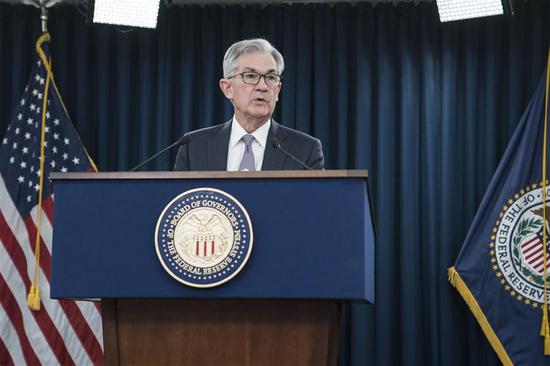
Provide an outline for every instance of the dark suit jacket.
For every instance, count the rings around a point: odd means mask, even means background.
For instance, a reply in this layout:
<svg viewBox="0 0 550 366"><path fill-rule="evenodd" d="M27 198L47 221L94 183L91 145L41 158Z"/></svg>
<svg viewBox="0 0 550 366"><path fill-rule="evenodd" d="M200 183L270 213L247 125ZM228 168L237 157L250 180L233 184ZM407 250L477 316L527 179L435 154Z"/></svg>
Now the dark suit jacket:
<svg viewBox="0 0 550 366"><path fill-rule="evenodd" d="M174 170L193 171L226 171L227 164L228 147L232 120L223 124L194 131L187 134L190 141L179 149L175 163ZM271 138L275 137L283 148L314 169L324 169L324 162L321 141L306 134L280 125L272 119L262 165L262 170L300 170L304 168L279 151L272 147Z"/></svg>

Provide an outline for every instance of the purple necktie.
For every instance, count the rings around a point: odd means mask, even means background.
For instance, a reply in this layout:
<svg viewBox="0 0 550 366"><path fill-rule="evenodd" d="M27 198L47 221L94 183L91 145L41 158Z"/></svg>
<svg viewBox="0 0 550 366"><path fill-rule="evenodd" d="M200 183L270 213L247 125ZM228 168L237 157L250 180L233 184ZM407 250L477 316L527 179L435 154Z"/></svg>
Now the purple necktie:
<svg viewBox="0 0 550 366"><path fill-rule="evenodd" d="M250 134L247 134L242 137L242 139L245 145L245 150L239 167L239 171L256 171L254 157L251 145L253 140L254 140L254 136Z"/></svg>

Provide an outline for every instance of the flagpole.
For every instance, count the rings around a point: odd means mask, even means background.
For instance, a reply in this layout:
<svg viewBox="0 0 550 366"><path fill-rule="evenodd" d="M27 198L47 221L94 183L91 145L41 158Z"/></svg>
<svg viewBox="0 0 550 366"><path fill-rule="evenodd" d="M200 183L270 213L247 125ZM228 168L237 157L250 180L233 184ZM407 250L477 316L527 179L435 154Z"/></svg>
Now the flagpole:
<svg viewBox="0 0 550 366"><path fill-rule="evenodd" d="M545 105L544 120L543 145L542 168L542 194L543 216L543 271L544 293L544 304L542 310L542 321L540 335L544 337L544 355L546 356L550 355L550 329L548 311L548 285L549 287L547 276L548 276L547 257L547 234L546 223L548 218L546 216L546 187L547 183L546 180L547 176L546 169L547 139L548 111L548 104L550 84L550 48L548 51L546 72Z"/></svg>
<svg viewBox="0 0 550 366"><path fill-rule="evenodd" d="M47 23L48 21L48 12L45 4L45 0L41 0L40 6L41 12L41 16L40 16L42 24L42 33L47 33L48 31Z"/></svg>
<svg viewBox="0 0 550 366"><path fill-rule="evenodd" d="M41 229L42 207L43 179L45 174L41 174L39 178L39 192L37 216L37 227L35 245L34 272L27 298L27 303L30 309L34 311L39 311L41 307L40 289L39 282L39 266ZM40 172L44 173L44 163L45 157L44 153L45 123L49 86L51 78L51 69L48 62L50 61L41 56L42 61L47 70L46 84L44 94L42 112L42 128L40 150ZM40 8L41 14L40 16L42 28L42 35L36 45L37 52L40 54L42 41L49 40L49 34L47 34L47 30L48 14L47 7L55 4L58 0L33 0L29 3L36 7Z"/></svg>
<svg viewBox="0 0 550 366"><path fill-rule="evenodd" d="M49 18L48 13L48 9L61 1L62 0L25 0L25 4L31 5L41 10L40 16L42 29L42 33L44 34L48 32L48 20Z"/></svg>

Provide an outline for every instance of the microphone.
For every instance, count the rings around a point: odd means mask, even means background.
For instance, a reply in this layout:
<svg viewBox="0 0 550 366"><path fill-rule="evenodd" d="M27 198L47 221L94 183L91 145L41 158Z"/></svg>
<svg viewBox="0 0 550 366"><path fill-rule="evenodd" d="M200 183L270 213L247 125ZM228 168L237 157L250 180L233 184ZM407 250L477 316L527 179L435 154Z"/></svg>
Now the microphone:
<svg viewBox="0 0 550 366"><path fill-rule="evenodd" d="M181 137L180 137L177 141L166 147L160 151L148 158L144 161L131 169L130 172L133 172L138 170L146 164L153 160L165 152L175 147L176 146L182 146L188 143L190 139L189 136L185 135Z"/></svg>
<svg viewBox="0 0 550 366"><path fill-rule="evenodd" d="M276 138L272 137L270 141L272 145L273 148L279 151L294 161L307 170L314 170L304 162L299 159L284 149Z"/></svg>

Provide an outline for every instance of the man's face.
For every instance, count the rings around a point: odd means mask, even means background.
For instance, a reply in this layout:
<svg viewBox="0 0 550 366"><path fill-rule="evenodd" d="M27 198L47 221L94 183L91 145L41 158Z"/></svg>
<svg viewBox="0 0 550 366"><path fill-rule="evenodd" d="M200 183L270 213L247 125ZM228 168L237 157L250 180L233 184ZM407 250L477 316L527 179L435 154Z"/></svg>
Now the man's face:
<svg viewBox="0 0 550 366"><path fill-rule="evenodd" d="M281 87L280 83L276 85L268 86L262 76L256 85L246 84L240 75L233 78L220 80L220 86L225 96L232 101L237 119L241 124L248 125L256 125L256 128L268 120L274 111ZM257 52L241 55L236 62L237 66L232 75L236 75L245 72L255 72L262 75L269 74L278 74L277 70L276 63L273 57L269 54Z"/></svg>

